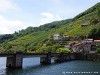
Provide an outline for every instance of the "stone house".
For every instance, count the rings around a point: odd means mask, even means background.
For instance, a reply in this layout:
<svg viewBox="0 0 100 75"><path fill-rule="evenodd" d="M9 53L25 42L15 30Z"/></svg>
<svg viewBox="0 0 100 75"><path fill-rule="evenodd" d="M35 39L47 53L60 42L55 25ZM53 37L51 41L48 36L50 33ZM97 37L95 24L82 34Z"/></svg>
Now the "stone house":
<svg viewBox="0 0 100 75"><path fill-rule="evenodd" d="M63 37L59 34L54 34L53 37L54 40L61 40Z"/></svg>
<svg viewBox="0 0 100 75"><path fill-rule="evenodd" d="M81 27L85 27L89 25L88 23L85 23L81 25Z"/></svg>
<svg viewBox="0 0 100 75"><path fill-rule="evenodd" d="M53 36L54 40L69 40L69 36L57 34L54 34Z"/></svg>
<svg viewBox="0 0 100 75"><path fill-rule="evenodd" d="M80 50L81 46L81 43L76 43L78 44L74 44L72 47L73 52L80 52L81 48Z"/></svg>
<svg viewBox="0 0 100 75"><path fill-rule="evenodd" d="M86 39L81 42L84 44L93 44L93 39Z"/></svg>
<svg viewBox="0 0 100 75"><path fill-rule="evenodd" d="M88 54L92 53L96 53L96 50L92 50L92 45L90 44L75 44L74 46L73 44L72 50L73 48L73 52L80 52Z"/></svg>
<svg viewBox="0 0 100 75"><path fill-rule="evenodd" d="M64 35L63 38L63 40L69 40L71 38L68 36Z"/></svg>
<svg viewBox="0 0 100 75"><path fill-rule="evenodd" d="M79 43L75 44L72 46L73 52L77 52L90 53L96 53L96 50L97 46L95 45L100 44L100 40L87 39L85 39L85 40Z"/></svg>
<svg viewBox="0 0 100 75"><path fill-rule="evenodd" d="M91 46L93 45L89 44L84 44L83 43L82 48L83 53L87 53L85 54L90 53L88 54L92 53L95 53L97 51L90 52L92 51Z"/></svg>

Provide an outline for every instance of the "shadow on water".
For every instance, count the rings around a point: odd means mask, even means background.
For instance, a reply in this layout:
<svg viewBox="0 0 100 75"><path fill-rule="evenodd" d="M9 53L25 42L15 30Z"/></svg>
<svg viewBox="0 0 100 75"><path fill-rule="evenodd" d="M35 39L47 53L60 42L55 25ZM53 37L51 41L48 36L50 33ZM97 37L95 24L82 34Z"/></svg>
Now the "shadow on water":
<svg viewBox="0 0 100 75"><path fill-rule="evenodd" d="M45 74L42 72L43 73L39 72L42 70L46 68L48 68L62 63L56 63L52 62L54 63L46 65L39 64L34 66L30 66L20 69L10 69L6 68L6 75L22 75L26 74L27 75L27 73L32 73L30 72L34 73L38 73L42 74L42 73Z"/></svg>
<svg viewBox="0 0 100 75"><path fill-rule="evenodd" d="M52 60L52 64L46 65L41 65L40 62L40 58L27 58L23 59L23 68L21 69L10 69L6 68L6 58L5 58L1 58L2 62L5 62L0 64L1 67L1 64L3 68L0 69L0 75L28 75L26 74L31 72L34 73L39 73L42 72L40 71L46 68L47 69L52 66L57 65L57 63L54 63L53 58ZM5 59L3 60L2 59ZM60 64L60 63L59 62L59 64ZM43 73L41 73L41 74L42 74ZM29 75L30 75L31 74L29 74ZM38 74L38 75L39 75L40 74Z"/></svg>
<svg viewBox="0 0 100 75"><path fill-rule="evenodd" d="M38 58L32 58L26 59L26 57L24 61L23 59L24 65L23 63L23 68L21 69L10 69L6 68L6 73L4 74L9 75L31 75L26 73L32 73L30 72L34 73L38 73L38 74L39 75L39 72L41 74L46 74L40 71L44 69L48 69L48 68L62 63L55 63L52 58L52 64L44 65L40 64L40 59ZM32 63L33 63L33 64L32 65ZM47 75L48 75L48 74L47 73Z"/></svg>
<svg viewBox="0 0 100 75"><path fill-rule="evenodd" d="M63 71L66 72L70 71L68 72L75 72L73 71L78 72L83 72L81 71L86 72L96 72L94 71L99 72L99 74L80 74L83 75L100 75L100 66L100 62L91 61L77 60L71 61L60 63L54 63L54 62L53 60L52 64L46 65L41 65L40 63L40 59L38 58L27 58L26 60L26 57L23 61L23 68L21 69L11 69L5 68L1 70L5 72L1 72L1 74L0 75L81 75L79 74L62 74Z"/></svg>

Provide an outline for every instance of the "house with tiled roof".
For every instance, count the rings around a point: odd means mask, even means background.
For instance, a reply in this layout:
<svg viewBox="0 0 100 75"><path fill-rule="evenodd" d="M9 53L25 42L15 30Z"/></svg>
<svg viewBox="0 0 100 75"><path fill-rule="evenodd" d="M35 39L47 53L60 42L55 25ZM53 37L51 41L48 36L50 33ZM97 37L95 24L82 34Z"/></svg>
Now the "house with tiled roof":
<svg viewBox="0 0 100 75"><path fill-rule="evenodd" d="M76 43L78 44L74 44L72 47L73 52L80 52L81 49L78 47L81 47L81 43Z"/></svg>
<svg viewBox="0 0 100 75"><path fill-rule="evenodd" d="M94 40L94 44L99 45L100 45L100 40Z"/></svg>
<svg viewBox="0 0 100 75"><path fill-rule="evenodd" d="M100 45L100 40L87 39L86 39L81 42L73 45L72 48L73 52L77 52L90 53L96 53L96 50L97 46L95 45Z"/></svg>
<svg viewBox="0 0 100 75"><path fill-rule="evenodd" d="M65 35L55 34L53 36L54 40L69 40L70 37Z"/></svg>

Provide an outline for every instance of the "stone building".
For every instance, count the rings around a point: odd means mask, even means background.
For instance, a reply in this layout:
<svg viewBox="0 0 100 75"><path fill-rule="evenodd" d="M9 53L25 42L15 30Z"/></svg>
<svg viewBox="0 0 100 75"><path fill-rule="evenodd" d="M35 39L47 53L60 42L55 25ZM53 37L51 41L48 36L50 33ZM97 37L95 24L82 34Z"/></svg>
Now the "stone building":
<svg viewBox="0 0 100 75"><path fill-rule="evenodd" d="M87 39L86 39L81 42L73 45L72 48L73 52L77 52L90 53L96 53L97 44L98 45L100 45L100 40Z"/></svg>
<svg viewBox="0 0 100 75"><path fill-rule="evenodd" d="M53 36L54 40L61 40L63 37L59 34L54 34Z"/></svg>

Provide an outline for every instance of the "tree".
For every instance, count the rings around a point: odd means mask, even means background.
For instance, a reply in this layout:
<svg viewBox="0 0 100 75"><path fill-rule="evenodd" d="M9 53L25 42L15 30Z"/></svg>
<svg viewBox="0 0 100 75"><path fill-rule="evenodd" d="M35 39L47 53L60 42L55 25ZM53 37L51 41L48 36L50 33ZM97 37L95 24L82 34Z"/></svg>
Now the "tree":
<svg viewBox="0 0 100 75"><path fill-rule="evenodd" d="M95 28L93 28L90 32L88 36L88 37L93 38L95 38L95 36L97 29Z"/></svg>
<svg viewBox="0 0 100 75"><path fill-rule="evenodd" d="M100 20L100 8L98 8L97 11L97 16L99 22Z"/></svg>
<svg viewBox="0 0 100 75"><path fill-rule="evenodd" d="M100 48L97 48L97 53L100 53Z"/></svg>
<svg viewBox="0 0 100 75"><path fill-rule="evenodd" d="M69 49L65 48L59 48L58 50L57 48L57 53L70 53L71 51Z"/></svg>
<svg viewBox="0 0 100 75"><path fill-rule="evenodd" d="M12 46L10 43L6 42L2 44L2 47L4 51L5 52L7 53L12 51L9 50L13 47Z"/></svg>
<svg viewBox="0 0 100 75"><path fill-rule="evenodd" d="M96 17L92 17L90 21L90 24L93 25L97 24L98 22L98 18Z"/></svg>
<svg viewBox="0 0 100 75"><path fill-rule="evenodd" d="M89 38L100 39L100 28L93 28L90 32L88 36Z"/></svg>

